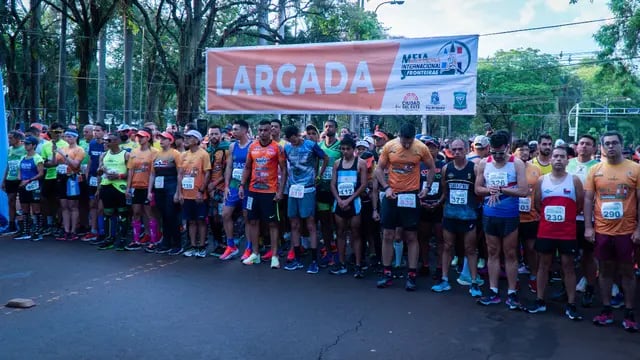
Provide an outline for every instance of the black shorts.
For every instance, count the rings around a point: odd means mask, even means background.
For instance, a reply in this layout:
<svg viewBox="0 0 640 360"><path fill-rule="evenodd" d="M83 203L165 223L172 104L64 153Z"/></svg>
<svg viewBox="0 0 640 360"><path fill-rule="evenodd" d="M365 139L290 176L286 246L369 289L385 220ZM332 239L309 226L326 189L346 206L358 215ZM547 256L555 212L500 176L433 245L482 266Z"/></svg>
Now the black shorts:
<svg viewBox="0 0 640 360"><path fill-rule="evenodd" d="M96 199L95 194L97 190L97 187L93 186L88 186L88 196L90 200L92 200Z"/></svg>
<svg viewBox="0 0 640 360"><path fill-rule="evenodd" d="M195 200L191 199L184 199L182 208L183 214L183 219L187 221L193 221L206 220L208 213L208 205L206 200L199 203Z"/></svg>
<svg viewBox="0 0 640 360"><path fill-rule="evenodd" d="M6 193L9 194L14 194L19 192L19 190L20 180L6 180L4 181Z"/></svg>
<svg viewBox="0 0 640 360"><path fill-rule="evenodd" d="M56 180L56 194L59 199L72 200L79 200L80 198L80 193L76 196L68 196L67 193L67 183L68 177L65 175L58 176Z"/></svg>
<svg viewBox="0 0 640 360"><path fill-rule="evenodd" d="M23 204L34 204L40 203L41 197L42 186L42 182L40 180L39 184L39 188L35 190L27 191L24 187L19 189L18 194L19 192L20 203Z"/></svg>
<svg viewBox="0 0 640 360"><path fill-rule="evenodd" d="M423 208L420 209L420 221L423 222L435 224L440 224L443 220L443 208L444 207L440 206L438 208L431 210L427 210Z"/></svg>
<svg viewBox="0 0 640 360"><path fill-rule="evenodd" d="M578 247L585 252L589 252L593 253L595 249L595 243L590 242L586 240L584 236L585 226L585 222L582 220L577 220L576 223L577 232L576 233L576 239L578 242Z"/></svg>
<svg viewBox="0 0 640 360"><path fill-rule="evenodd" d="M89 199L90 197L89 186L87 181L83 181L81 182L80 183L80 200L84 200L85 201Z"/></svg>
<svg viewBox="0 0 640 360"><path fill-rule="evenodd" d="M329 191L319 191L319 189L316 193L316 201L319 203L328 204L330 207L332 203L333 205L334 199L333 194Z"/></svg>
<svg viewBox="0 0 640 360"><path fill-rule="evenodd" d="M522 241L531 239L534 240L537 238L537 234L539 222L538 221L535 221L531 222L521 222L518 227L519 231L519 237Z"/></svg>
<svg viewBox="0 0 640 360"><path fill-rule="evenodd" d="M45 179L42 184L42 191L41 193L42 197L47 198L53 198L57 197L57 179Z"/></svg>
<svg viewBox="0 0 640 360"><path fill-rule="evenodd" d="M451 233L455 234L459 233L463 234L474 230L476 226L476 220L463 220L447 218L444 218L442 222L443 229Z"/></svg>
<svg viewBox="0 0 640 360"><path fill-rule="evenodd" d="M247 195L246 209L248 210L247 220L258 220L266 222L274 222L279 221L279 215L277 205L278 204L274 201L275 193L262 193L250 192Z"/></svg>
<svg viewBox="0 0 640 360"><path fill-rule="evenodd" d="M134 189L132 201L132 204L137 205L149 205L148 194L148 189L144 188L146 189Z"/></svg>
<svg viewBox="0 0 640 360"><path fill-rule="evenodd" d="M543 239L537 238L534 247L537 252L544 254L553 254L557 251L562 255L570 255L572 256L577 255L578 249L578 240L565 240L547 239Z"/></svg>
<svg viewBox="0 0 640 360"><path fill-rule="evenodd" d="M486 235L494 236L499 237L504 237L508 235L517 230L520 222L520 217L507 218L490 216L483 216L483 229Z"/></svg>
<svg viewBox="0 0 640 360"><path fill-rule="evenodd" d="M102 201L104 209L120 209L126 207L126 199L125 194L117 189L113 185L110 184L106 185L102 185L100 192L99 197Z"/></svg>
<svg viewBox="0 0 640 360"><path fill-rule="evenodd" d="M420 219L419 199L417 197L417 193L410 193L416 197L416 208L402 207L397 207L397 199L389 199L385 196L382 200L381 205L381 224L383 229L392 230L400 227L406 231L417 231L417 227Z"/></svg>

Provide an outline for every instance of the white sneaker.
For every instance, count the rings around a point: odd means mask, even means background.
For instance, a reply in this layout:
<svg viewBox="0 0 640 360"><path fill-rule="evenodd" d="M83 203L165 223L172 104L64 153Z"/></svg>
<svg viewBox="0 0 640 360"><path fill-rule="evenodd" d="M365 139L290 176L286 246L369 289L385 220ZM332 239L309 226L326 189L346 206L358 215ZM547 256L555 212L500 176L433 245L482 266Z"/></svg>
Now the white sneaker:
<svg viewBox="0 0 640 360"><path fill-rule="evenodd" d="M576 287L576 291L579 292L585 292L587 283L586 280L587 279L583 276L577 284Z"/></svg>
<svg viewBox="0 0 640 360"><path fill-rule="evenodd" d="M196 255L197 250L194 248L190 248L185 251L184 251L183 255L186 257L194 257L192 256Z"/></svg>
<svg viewBox="0 0 640 360"><path fill-rule="evenodd" d="M277 256L272 256L271 259L271 268L274 269L280 269L280 265L279 260Z"/></svg>
<svg viewBox="0 0 640 360"><path fill-rule="evenodd" d="M199 249L201 250L196 251L195 256L201 258L205 258L207 256L207 252L206 248Z"/></svg>
<svg viewBox="0 0 640 360"><path fill-rule="evenodd" d="M260 256L255 254L256 253L252 253L248 258L242 261L244 263L242 264L248 265L259 264L261 260L260 261Z"/></svg>

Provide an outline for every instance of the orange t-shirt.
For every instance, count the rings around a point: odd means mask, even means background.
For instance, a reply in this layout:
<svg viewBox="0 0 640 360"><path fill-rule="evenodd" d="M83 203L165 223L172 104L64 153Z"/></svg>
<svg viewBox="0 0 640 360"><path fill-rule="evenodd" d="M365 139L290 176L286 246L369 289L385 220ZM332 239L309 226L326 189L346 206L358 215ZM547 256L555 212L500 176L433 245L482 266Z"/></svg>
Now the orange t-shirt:
<svg viewBox="0 0 640 360"><path fill-rule="evenodd" d="M197 200L198 189L204 189L205 174L212 169L208 153L203 148L199 148L194 152L188 150L181 154L181 160L180 169L182 170L183 174L182 184L178 184L182 190L182 195L184 199ZM207 192L205 191L202 196L206 198Z"/></svg>
<svg viewBox="0 0 640 360"><path fill-rule="evenodd" d="M72 148L68 147L60 148L64 155L68 155L70 159L82 162L85 156L85 152L80 146L76 146ZM70 175L79 173L80 169L80 165L75 168L67 164L66 169L66 174ZM56 154L56 163L60 165L66 164L64 157L59 154Z"/></svg>
<svg viewBox="0 0 640 360"><path fill-rule="evenodd" d="M279 162L284 161L285 157L284 153L281 147L273 140L266 146L262 146L258 139L249 146L247 158L252 160L251 178L249 186L249 191L260 193L277 193L278 183Z"/></svg>
<svg viewBox="0 0 640 360"><path fill-rule="evenodd" d="M399 193L406 192L419 191L421 187L420 184L420 163L434 160L433 159L428 149L428 147L415 139L409 149L405 149L401 144L399 138L390 141L384 146L380 155L380 162L384 161L388 164L389 174L388 182L393 191Z"/></svg>
<svg viewBox="0 0 640 360"><path fill-rule="evenodd" d="M595 231L600 234L609 235L628 235L635 231L637 224L637 203L636 190L640 188L640 165L625 159L621 164L613 165L602 162L592 166L585 182L585 191L595 191L595 204L594 208L595 226Z"/></svg>
<svg viewBox="0 0 640 360"><path fill-rule="evenodd" d="M538 166L531 163L525 163L526 167L525 170L528 188L529 190L528 196L523 198L519 198L520 222L533 222L539 220L539 215L536 210L534 205L535 191L535 187L539 178L542 174L541 175L541 170Z"/></svg>
<svg viewBox="0 0 640 360"><path fill-rule="evenodd" d="M226 160L229 155L228 150L219 150L214 152L210 182L214 182L222 178L223 178L226 165ZM224 190L225 186L224 181L221 181L216 188L219 190Z"/></svg>
<svg viewBox="0 0 640 360"><path fill-rule="evenodd" d="M144 151L139 148L136 148L131 151L129 159L127 163L127 168L132 171L132 178L131 187L135 189L147 189L149 184L150 175L154 160L157 154L157 150L151 148L148 150Z"/></svg>

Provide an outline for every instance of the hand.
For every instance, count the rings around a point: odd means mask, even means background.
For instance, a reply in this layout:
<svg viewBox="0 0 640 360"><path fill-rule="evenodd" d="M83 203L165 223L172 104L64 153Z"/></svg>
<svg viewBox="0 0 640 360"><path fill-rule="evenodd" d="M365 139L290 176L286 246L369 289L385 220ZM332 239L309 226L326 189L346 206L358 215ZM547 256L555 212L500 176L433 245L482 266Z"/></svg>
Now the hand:
<svg viewBox="0 0 640 360"><path fill-rule="evenodd" d="M590 242L590 243L594 243L595 241L595 233L593 229L594 228L585 228L584 236L586 240ZM633 236L632 234L632 238L633 240ZM635 232L634 233L635 235Z"/></svg>
<svg viewBox="0 0 640 360"><path fill-rule="evenodd" d="M204 199L203 193L202 193L198 191L196 195L196 201L197 203L201 203L205 200Z"/></svg>
<svg viewBox="0 0 640 360"><path fill-rule="evenodd" d="M423 198L425 198L428 194L430 190L431 189L425 188L423 189L419 192L418 197L422 199Z"/></svg>
<svg viewBox="0 0 640 360"><path fill-rule="evenodd" d="M127 188L125 195L126 199L131 199L132 197L131 189Z"/></svg>
<svg viewBox="0 0 640 360"><path fill-rule="evenodd" d="M631 240L632 240L634 244L640 244L640 229L637 228L631 236Z"/></svg>
<svg viewBox="0 0 640 360"><path fill-rule="evenodd" d="M243 186L240 186L238 189L238 197L242 200L243 200L245 196L244 195L244 190Z"/></svg>
<svg viewBox="0 0 640 360"><path fill-rule="evenodd" d="M180 195L178 192L176 192L173 198L173 202L175 203L179 203L181 202Z"/></svg>
<svg viewBox="0 0 640 360"><path fill-rule="evenodd" d="M373 220L376 221L376 222L380 220L380 216L377 210L373 210L372 217Z"/></svg>
<svg viewBox="0 0 640 360"><path fill-rule="evenodd" d="M283 198L283 194L282 191L278 191L275 195L274 197L274 201L278 202L279 201Z"/></svg>
<svg viewBox="0 0 640 360"><path fill-rule="evenodd" d="M341 209L345 210L349 207L350 203L351 202L347 199L339 199L338 201L337 199L337 204Z"/></svg>
<svg viewBox="0 0 640 360"><path fill-rule="evenodd" d="M98 187L95 193L95 198L99 198L100 191L100 187Z"/></svg>
<svg viewBox="0 0 640 360"><path fill-rule="evenodd" d="M30 181L28 180L22 180L20 183L19 187L24 187L28 184L29 184Z"/></svg>
<svg viewBox="0 0 640 360"><path fill-rule="evenodd" d="M153 194L152 192L148 192L147 199L149 202L150 203L152 202L153 198Z"/></svg>
<svg viewBox="0 0 640 360"><path fill-rule="evenodd" d="M385 192L386 198L391 199L396 199L397 197L397 193L396 195L393 191L389 186Z"/></svg>

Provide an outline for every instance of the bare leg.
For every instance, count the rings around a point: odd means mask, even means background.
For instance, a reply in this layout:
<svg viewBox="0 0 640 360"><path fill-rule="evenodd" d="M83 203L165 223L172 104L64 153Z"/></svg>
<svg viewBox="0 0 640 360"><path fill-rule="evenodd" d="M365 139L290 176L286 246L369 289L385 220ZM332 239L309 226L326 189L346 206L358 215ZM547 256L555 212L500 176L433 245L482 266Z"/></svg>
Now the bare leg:
<svg viewBox="0 0 640 360"><path fill-rule="evenodd" d="M382 264L386 267L390 267L392 262L394 249L393 248L393 243L395 235L395 229L383 229L382 253Z"/></svg>
<svg viewBox="0 0 640 360"><path fill-rule="evenodd" d="M505 258L505 269L507 274L508 286L508 290L516 290L517 286L518 266L518 257L517 253L518 245L518 229L509 234L503 238L503 250Z"/></svg>
<svg viewBox="0 0 640 360"><path fill-rule="evenodd" d="M488 267L490 288L498 289L499 285L500 263L500 255L502 244L500 238L492 235L485 234L486 242L487 243L488 261L487 265Z"/></svg>
<svg viewBox="0 0 640 360"><path fill-rule="evenodd" d="M418 264L419 254L419 246L417 238L417 231L404 231L403 234L407 242L408 260L408 269L416 269Z"/></svg>
<svg viewBox="0 0 640 360"><path fill-rule="evenodd" d="M574 255L561 255L561 260L565 287L567 294L568 299L568 303L575 304L576 292L576 278L574 260Z"/></svg>
<svg viewBox="0 0 640 360"><path fill-rule="evenodd" d="M537 280L538 284L537 291L537 298L543 300L545 297L545 293L548 281L549 271L551 267L552 259L552 254L544 254L540 253L538 256L539 260L539 264L537 274ZM574 286L574 292L575 290L575 284Z"/></svg>
<svg viewBox="0 0 640 360"><path fill-rule="evenodd" d="M464 234L465 255L467 259L472 281L475 281L477 278L477 270L478 254L477 249L476 234L475 229Z"/></svg>

